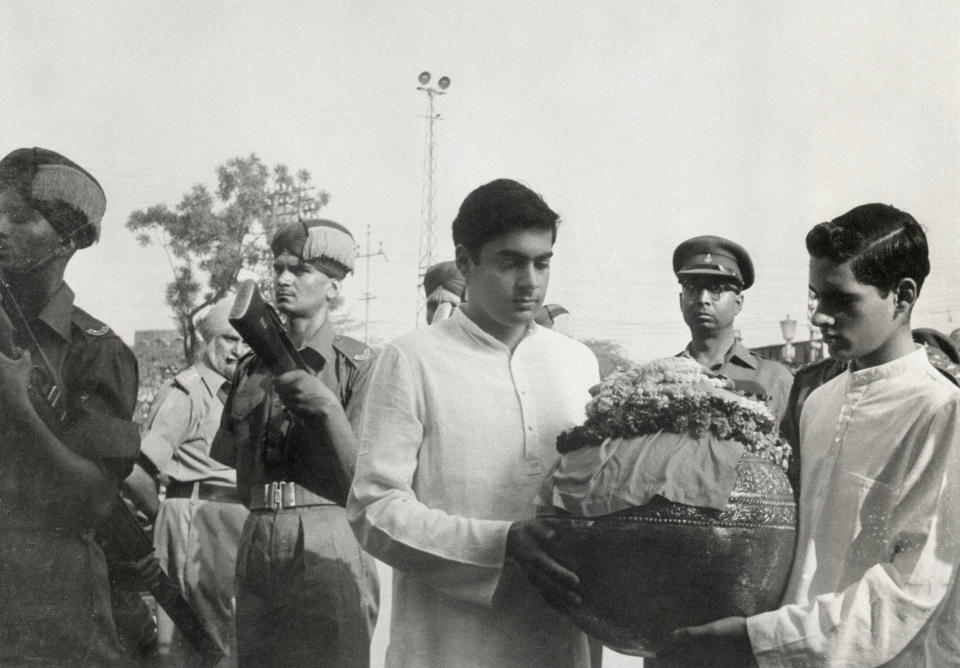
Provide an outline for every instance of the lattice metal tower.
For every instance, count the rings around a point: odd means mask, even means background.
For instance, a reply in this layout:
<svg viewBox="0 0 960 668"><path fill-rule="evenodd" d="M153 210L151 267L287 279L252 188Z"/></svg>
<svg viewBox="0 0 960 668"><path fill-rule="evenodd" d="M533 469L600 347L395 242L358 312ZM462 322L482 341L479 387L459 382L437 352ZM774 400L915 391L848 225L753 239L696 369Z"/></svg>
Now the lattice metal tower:
<svg viewBox="0 0 960 668"><path fill-rule="evenodd" d="M422 198L421 221L419 233L418 256L417 303L415 327L419 327L425 319L426 298L421 289L425 273L433 263L436 250L436 237L434 229L436 218L436 213L434 205L436 193L435 184L435 166L436 146L435 121L440 120L440 115L435 108L435 97L444 94L450 83L450 79L444 75L437 80L437 88L430 86L431 76L429 72L425 71L418 76L419 85L417 89L425 93L428 101L427 116L427 124L425 144L424 177Z"/></svg>

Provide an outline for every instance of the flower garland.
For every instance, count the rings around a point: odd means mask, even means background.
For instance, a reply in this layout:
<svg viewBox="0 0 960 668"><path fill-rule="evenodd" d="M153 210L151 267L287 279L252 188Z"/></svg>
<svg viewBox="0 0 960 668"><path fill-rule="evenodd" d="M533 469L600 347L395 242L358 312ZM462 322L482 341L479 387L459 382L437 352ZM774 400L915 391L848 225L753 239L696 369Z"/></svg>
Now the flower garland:
<svg viewBox="0 0 960 668"><path fill-rule="evenodd" d="M711 431L719 439L738 441L750 452L775 463L786 470L791 447L776 434L774 417L765 405L732 393L732 382L724 378L710 375L694 360L686 357L671 357L634 366L625 371L612 374L600 385L599 390L586 407L587 418L583 425L565 431L558 437L557 448L561 454L590 445L598 445L607 438L629 438L664 431L674 433L688 433L700 437Z"/></svg>

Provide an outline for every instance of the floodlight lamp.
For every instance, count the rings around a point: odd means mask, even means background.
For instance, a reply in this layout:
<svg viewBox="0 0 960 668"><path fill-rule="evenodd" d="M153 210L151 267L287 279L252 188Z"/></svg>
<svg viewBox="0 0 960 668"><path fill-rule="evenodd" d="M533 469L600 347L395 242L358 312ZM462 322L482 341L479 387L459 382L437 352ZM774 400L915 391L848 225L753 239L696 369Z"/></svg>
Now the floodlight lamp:
<svg viewBox="0 0 960 668"><path fill-rule="evenodd" d="M431 74L427 71L422 71L418 77L418 80L420 84L425 86L429 83L431 79Z"/></svg>
<svg viewBox="0 0 960 668"><path fill-rule="evenodd" d="M451 82L449 77L443 76L438 81L438 87L442 90L446 90L449 86Z"/></svg>

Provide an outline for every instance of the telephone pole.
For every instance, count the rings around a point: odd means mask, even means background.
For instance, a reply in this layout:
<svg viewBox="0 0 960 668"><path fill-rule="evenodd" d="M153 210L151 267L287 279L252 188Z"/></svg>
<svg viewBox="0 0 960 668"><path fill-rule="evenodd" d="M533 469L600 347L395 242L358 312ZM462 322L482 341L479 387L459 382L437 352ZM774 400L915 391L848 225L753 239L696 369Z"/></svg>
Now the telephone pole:
<svg viewBox="0 0 960 668"><path fill-rule="evenodd" d="M382 242L379 242L378 252L370 253L370 225L366 226L366 252L357 256L365 260L366 267L365 272L365 291L360 299L365 302L364 327L364 343L369 344L368 331L370 301L376 298L370 290L370 258L377 256L383 256L384 261L389 261L382 247Z"/></svg>

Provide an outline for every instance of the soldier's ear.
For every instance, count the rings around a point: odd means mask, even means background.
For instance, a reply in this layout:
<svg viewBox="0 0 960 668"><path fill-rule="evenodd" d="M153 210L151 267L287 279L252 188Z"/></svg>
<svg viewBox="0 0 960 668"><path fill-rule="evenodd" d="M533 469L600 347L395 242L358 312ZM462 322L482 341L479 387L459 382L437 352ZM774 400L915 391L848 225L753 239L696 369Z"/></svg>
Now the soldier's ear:
<svg viewBox="0 0 960 668"><path fill-rule="evenodd" d="M76 240L73 235L67 235L61 239L59 244L53 253L58 257L65 257L69 258L77 249L77 245Z"/></svg>
<svg viewBox="0 0 960 668"><path fill-rule="evenodd" d="M339 296L342 284L341 279L331 277L327 282L325 293L328 301L332 301Z"/></svg>

